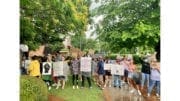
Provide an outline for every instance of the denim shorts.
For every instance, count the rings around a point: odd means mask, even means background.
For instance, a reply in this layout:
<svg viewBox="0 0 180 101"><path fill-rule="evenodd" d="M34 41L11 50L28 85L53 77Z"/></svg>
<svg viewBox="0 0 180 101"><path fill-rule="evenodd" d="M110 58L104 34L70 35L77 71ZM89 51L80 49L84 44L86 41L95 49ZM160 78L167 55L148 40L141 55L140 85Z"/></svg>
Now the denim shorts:
<svg viewBox="0 0 180 101"><path fill-rule="evenodd" d="M128 78L131 78L132 80L134 73L132 72L128 72Z"/></svg>

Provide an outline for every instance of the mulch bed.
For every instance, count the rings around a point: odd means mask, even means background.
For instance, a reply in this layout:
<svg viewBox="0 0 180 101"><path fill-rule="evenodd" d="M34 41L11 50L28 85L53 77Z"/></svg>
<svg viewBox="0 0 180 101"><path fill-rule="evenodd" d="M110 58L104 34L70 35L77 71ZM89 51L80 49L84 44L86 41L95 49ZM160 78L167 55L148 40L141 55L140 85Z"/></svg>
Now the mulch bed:
<svg viewBox="0 0 180 101"><path fill-rule="evenodd" d="M63 101L65 100L54 95L48 95L48 101Z"/></svg>

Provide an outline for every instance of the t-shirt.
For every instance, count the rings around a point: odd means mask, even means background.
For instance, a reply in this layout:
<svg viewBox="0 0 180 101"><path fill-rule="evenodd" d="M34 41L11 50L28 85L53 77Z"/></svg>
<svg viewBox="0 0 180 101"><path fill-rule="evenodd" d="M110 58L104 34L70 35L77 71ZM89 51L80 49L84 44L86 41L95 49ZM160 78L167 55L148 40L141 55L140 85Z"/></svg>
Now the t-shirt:
<svg viewBox="0 0 180 101"><path fill-rule="evenodd" d="M142 66L141 72L146 74L150 74L150 64L146 62L144 62L143 61Z"/></svg>
<svg viewBox="0 0 180 101"><path fill-rule="evenodd" d="M151 73L150 78L153 80L160 81L160 72L156 69L151 69Z"/></svg>
<svg viewBox="0 0 180 101"><path fill-rule="evenodd" d="M103 61L99 61L97 65L98 67L98 74L100 74L104 75L105 74L104 67L104 62Z"/></svg>

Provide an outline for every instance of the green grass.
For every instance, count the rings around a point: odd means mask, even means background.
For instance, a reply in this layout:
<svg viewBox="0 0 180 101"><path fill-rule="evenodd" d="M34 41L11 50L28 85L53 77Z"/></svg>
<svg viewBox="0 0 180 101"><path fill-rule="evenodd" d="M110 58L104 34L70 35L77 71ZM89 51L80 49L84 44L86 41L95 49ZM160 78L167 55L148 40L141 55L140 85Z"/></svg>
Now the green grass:
<svg viewBox="0 0 180 101"><path fill-rule="evenodd" d="M61 98L62 98L66 101L103 101L103 97L102 90L100 90L95 84L94 86L94 82L90 82L92 83L92 87L94 88L90 89L88 86L87 79L85 82L85 87L82 89L80 88L81 82L79 82L79 89L72 89L72 80L70 76L69 79L66 84L65 87L66 88L62 90L60 87L57 91L54 86L49 92L49 93L60 97Z"/></svg>

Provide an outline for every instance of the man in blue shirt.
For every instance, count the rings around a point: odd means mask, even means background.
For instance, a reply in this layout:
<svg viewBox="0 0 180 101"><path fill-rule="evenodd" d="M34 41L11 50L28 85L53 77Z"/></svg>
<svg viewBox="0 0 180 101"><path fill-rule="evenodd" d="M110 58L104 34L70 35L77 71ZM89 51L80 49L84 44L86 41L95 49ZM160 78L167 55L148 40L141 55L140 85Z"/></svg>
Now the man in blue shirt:
<svg viewBox="0 0 180 101"><path fill-rule="evenodd" d="M104 62L102 56L100 56L99 59L99 61L97 65L98 69L97 67L97 71L99 78L99 84L101 85L98 85L102 88L100 89L104 89L103 75L105 74L104 67Z"/></svg>

